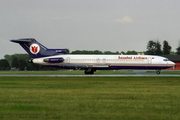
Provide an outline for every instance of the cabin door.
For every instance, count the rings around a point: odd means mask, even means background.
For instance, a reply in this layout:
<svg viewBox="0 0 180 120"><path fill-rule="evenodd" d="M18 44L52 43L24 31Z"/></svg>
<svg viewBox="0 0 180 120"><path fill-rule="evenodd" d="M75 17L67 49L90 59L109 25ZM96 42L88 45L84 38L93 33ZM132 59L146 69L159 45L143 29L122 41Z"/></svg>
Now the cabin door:
<svg viewBox="0 0 180 120"><path fill-rule="evenodd" d="M152 64L152 58L150 56L148 59L148 64Z"/></svg>
<svg viewBox="0 0 180 120"><path fill-rule="evenodd" d="M70 63L70 57L67 57L67 63Z"/></svg>

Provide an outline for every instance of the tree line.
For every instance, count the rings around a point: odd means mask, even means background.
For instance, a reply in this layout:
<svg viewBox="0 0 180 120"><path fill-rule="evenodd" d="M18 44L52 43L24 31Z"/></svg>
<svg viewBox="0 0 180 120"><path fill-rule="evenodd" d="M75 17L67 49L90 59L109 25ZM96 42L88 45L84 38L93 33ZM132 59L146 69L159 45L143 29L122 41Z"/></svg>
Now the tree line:
<svg viewBox="0 0 180 120"><path fill-rule="evenodd" d="M11 55L5 55L4 58L6 59L1 59L0 62L0 70L17 70L21 71L28 70L26 71L41 70L57 70L57 68L53 68L53 67L46 66L35 64L34 64L27 62L31 59L32 59L30 55L28 54L15 54Z"/></svg>
<svg viewBox="0 0 180 120"><path fill-rule="evenodd" d="M27 54L14 54L12 55L5 55L4 58L6 59L1 59L0 62L0 70L18 70L22 71L27 70L31 71L34 70L56 70L59 68L55 68L47 66L40 65L29 63L28 60L33 59ZM171 50L171 46L169 45L168 41L164 40L162 46L161 43L157 40L149 40L147 46L147 51L141 52L144 53L146 55L180 55L180 43L179 45L176 49L176 52L172 52ZM134 51L130 51L124 52L125 51L117 52L119 51L114 52L110 51L104 51L104 52L97 50L92 51L84 50L76 50L71 52L70 53L68 49L68 54L104 54L115 55L115 54L119 55L123 54L124 55L137 55L138 53L139 52L132 50Z"/></svg>
<svg viewBox="0 0 180 120"><path fill-rule="evenodd" d="M117 52L105 51L104 52L97 50L92 51L82 50L76 50L71 52L70 54L111 54L109 55L116 54L131 55L137 55L139 53L144 53L146 55L171 55L169 54L174 55L180 55L180 42L179 45L176 49L176 52L170 50L173 48L169 45L169 44L167 40L165 40L163 41L163 45L161 45L161 43L157 40L151 40L149 41L148 42L146 49L147 47L147 51L139 52L132 50L134 51L126 51L128 52L120 51L122 52L115 51Z"/></svg>
<svg viewBox="0 0 180 120"><path fill-rule="evenodd" d="M151 55L169 55L171 52L171 46L169 45L168 41L164 40L163 43L163 49L161 49L161 45L159 41L155 41L151 40L148 42L146 54Z"/></svg>

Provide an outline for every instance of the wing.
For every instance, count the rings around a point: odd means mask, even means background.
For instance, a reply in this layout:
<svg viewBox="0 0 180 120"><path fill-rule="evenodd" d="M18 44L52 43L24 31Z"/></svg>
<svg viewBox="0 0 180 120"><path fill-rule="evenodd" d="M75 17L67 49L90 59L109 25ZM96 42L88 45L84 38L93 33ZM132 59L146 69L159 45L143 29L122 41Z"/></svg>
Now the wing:
<svg viewBox="0 0 180 120"><path fill-rule="evenodd" d="M61 66L66 67L70 67L83 68L107 68L110 66L106 64L104 64L93 65L91 64L92 65L86 64L78 64L74 63L76 64L72 63L62 63Z"/></svg>

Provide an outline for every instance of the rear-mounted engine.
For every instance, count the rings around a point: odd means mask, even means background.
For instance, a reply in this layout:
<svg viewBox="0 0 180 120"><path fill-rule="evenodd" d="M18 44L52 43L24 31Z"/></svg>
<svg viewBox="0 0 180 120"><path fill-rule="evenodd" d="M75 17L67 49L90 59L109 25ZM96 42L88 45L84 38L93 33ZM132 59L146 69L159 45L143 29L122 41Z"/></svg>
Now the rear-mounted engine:
<svg viewBox="0 0 180 120"><path fill-rule="evenodd" d="M47 58L43 60L44 62L53 63L60 63L64 61L64 59L62 58Z"/></svg>

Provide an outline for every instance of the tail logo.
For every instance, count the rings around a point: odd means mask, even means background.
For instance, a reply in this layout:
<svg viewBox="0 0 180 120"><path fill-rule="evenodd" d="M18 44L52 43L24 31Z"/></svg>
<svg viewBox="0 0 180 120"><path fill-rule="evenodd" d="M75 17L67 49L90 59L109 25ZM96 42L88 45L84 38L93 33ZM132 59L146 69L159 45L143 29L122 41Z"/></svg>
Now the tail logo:
<svg viewBox="0 0 180 120"><path fill-rule="evenodd" d="M30 50L32 54L38 54L40 50L40 48L38 44L33 44L30 46Z"/></svg>

